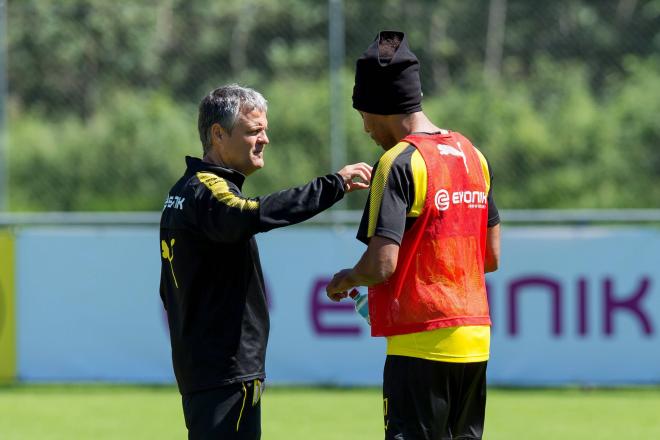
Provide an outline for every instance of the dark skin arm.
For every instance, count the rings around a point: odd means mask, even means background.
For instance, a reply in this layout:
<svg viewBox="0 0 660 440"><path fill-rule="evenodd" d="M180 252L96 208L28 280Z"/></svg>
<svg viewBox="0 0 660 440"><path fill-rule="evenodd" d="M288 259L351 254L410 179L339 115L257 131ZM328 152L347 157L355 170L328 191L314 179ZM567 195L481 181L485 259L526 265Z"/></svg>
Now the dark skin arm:
<svg viewBox="0 0 660 440"><path fill-rule="evenodd" d="M357 286L369 286L383 282L393 274L396 268L399 250L399 245L391 239L375 236L370 239L367 249L358 262L353 268L348 269L344 269L336 273L331 281L326 288L326 292L329 298L334 301L339 301L347 296L350 289Z"/></svg>
<svg viewBox="0 0 660 440"><path fill-rule="evenodd" d="M367 249L358 262L354 267L341 270L335 274L326 288L327 296L335 302L347 297L350 289L357 286L369 286L380 283L388 279L395 271L398 259L399 245L394 241L387 238L375 236L370 239ZM485 272L492 272L498 270L500 255L500 224L487 229Z"/></svg>
<svg viewBox="0 0 660 440"><path fill-rule="evenodd" d="M499 268L500 254L500 225L498 224L487 229L486 248L486 252L485 265L484 269L486 273L495 271Z"/></svg>

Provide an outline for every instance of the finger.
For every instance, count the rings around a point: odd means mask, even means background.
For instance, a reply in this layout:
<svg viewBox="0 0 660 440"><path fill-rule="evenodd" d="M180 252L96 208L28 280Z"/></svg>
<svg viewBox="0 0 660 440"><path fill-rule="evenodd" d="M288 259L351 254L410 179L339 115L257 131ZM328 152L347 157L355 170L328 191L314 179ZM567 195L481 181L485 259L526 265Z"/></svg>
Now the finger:
<svg viewBox="0 0 660 440"><path fill-rule="evenodd" d="M330 283L326 286L326 291L328 295L333 294L341 293L344 291L337 289L337 283L333 276L333 278Z"/></svg>
<svg viewBox="0 0 660 440"><path fill-rule="evenodd" d="M360 164L355 164L354 167L355 169L365 171L363 172L368 172L370 173L372 171L372 167L369 165L365 163L358 163Z"/></svg>
<svg viewBox="0 0 660 440"><path fill-rule="evenodd" d="M370 173L372 169L372 167L365 163L358 163L356 164L349 165L345 168L349 173L364 172Z"/></svg>
<svg viewBox="0 0 660 440"><path fill-rule="evenodd" d="M367 170L371 173L373 169L374 168L370 165L366 163L362 162L362 163L358 164L362 167Z"/></svg>
<svg viewBox="0 0 660 440"><path fill-rule="evenodd" d="M367 181L371 181L372 167L367 164L362 162L360 163L348 165L343 168L338 172L346 182L347 181L357 177Z"/></svg>
<svg viewBox="0 0 660 440"><path fill-rule="evenodd" d="M358 170L358 174L360 178L366 181L370 181L371 179L371 173L368 169L364 168L362 168Z"/></svg>
<svg viewBox="0 0 660 440"><path fill-rule="evenodd" d="M363 182L353 182L352 187L352 189L367 189L371 186L367 183Z"/></svg>
<svg viewBox="0 0 660 440"><path fill-rule="evenodd" d="M352 179L356 177L361 179L366 182L370 182L371 180L371 174L368 170L364 169L356 169L352 176Z"/></svg>
<svg viewBox="0 0 660 440"><path fill-rule="evenodd" d="M347 293L345 292L335 292L333 293L327 293L328 298L333 301L335 302L339 302L340 300L345 298L347 297Z"/></svg>
<svg viewBox="0 0 660 440"><path fill-rule="evenodd" d="M356 190L360 190L367 189L371 186L367 183L361 182L351 182L351 183L347 185L346 192L350 193L351 192Z"/></svg>
<svg viewBox="0 0 660 440"><path fill-rule="evenodd" d="M359 168L360 170L364 175L364 177L363 177L365 180L370 181L372 176L372 167L369 166L365 164L360 164L363 165Z"/></svg>
<svg viewBox="0 0 660 440"><path fill-rule="evenodd" d="M361 173L357 173L353 175L352 175L351 179L346 183L351 184L358 182L367 182L371 181L367 178L367 176Z"/></svg>

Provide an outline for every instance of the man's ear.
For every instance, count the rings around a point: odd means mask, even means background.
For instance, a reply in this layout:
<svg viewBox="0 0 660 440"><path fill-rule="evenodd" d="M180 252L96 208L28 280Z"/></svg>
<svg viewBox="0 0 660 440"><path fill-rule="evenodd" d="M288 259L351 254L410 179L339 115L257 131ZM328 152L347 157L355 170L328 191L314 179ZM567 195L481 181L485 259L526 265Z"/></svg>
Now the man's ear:
<svg viewBox="0 0 660 440"><path fill-rule="evenodd" d="M221 127L219 123L214 123L211 128L211 130L212 138L217 142L222 142L222 139L227 136L227 134L225 130Z"/></svg>

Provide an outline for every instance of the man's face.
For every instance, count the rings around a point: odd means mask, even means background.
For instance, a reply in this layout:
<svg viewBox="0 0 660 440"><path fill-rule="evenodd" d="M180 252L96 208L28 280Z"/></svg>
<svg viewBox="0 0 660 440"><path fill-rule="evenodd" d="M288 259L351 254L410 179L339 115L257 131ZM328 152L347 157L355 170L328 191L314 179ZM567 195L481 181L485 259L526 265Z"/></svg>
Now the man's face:
<svg viewBox="0 0 660 440"><path fill-rule="evenodd" d="M359 112L363 120L363 124L365 132L370 135L374 142L385 150L387 150L395 145L399 141L391 133L387 125L385 116L373 114L361 111Z"/></svg>
<svg viewBox="0 0 660 440"><path fill-rule="evenodd" d="M238 117L230 134L219 126L222 134L220 141L220 155L223 163L227 166L238 171L247 176L264 166L264 151L265 147L269 142L266 132L268 123L266 116L266 112L255 109L248 112L241 112Z"/></svg>

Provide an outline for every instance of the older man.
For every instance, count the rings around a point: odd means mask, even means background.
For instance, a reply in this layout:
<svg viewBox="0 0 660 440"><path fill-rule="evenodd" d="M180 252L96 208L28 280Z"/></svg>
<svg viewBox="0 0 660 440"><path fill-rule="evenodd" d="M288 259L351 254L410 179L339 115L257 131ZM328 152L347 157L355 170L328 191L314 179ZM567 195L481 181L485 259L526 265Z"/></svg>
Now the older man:
<svg viewBox="0 0 660 440"><path fill-rule="evenodd" d="M402 32L382 31L357 62L353 101L363 120L365 130L385 151L375 169L369 197L357 238L369 246L355 267L338 272L327 287L329 297L337 301L347 296L346 291L360 285L370 286L368 299L372 335L388 337L383 387L386 439L415 440L481 439L483 430L486 395L486 366L489 355L490 322L484 274L497 269L499 258L499 216L493 200L490 168L484 156L460 133L438 127L422 111L419 65Z"/></svg>
<svg viewBox="0 0 660 440"><path fill-rule="evenodd" d="M168 315L174 371L182 399L185 421L190 439L260 439L260 397L265 374L265 357L269 328L269 318L255 234L303 221L332 206L347 192L368 187L372 168L365 164L348 165L336 173L314 179L306 185L255 198L245 198L240 191L245 178L264 166L264 152L268 142L267 103L260 93L234 84L214 90L202 100L199 109L198 129L204 153L203 159L186 157L187 170L169 192L161 218L160 231L162 262L160 294Z"/></svg>

